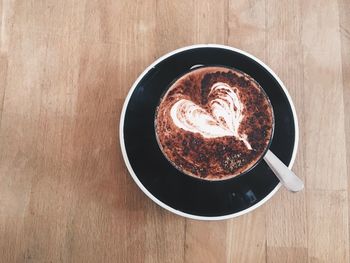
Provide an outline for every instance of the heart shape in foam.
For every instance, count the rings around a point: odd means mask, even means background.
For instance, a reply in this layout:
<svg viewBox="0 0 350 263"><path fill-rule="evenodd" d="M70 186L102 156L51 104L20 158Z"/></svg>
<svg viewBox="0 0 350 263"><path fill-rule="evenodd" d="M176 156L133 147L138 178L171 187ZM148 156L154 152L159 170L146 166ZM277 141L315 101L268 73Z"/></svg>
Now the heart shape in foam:
<svg viewBox="0 0 350 263"><path fill-rule="evenodd" d="M187 131L195 133L199 133L206 138L215 138L227 136L233 136L239 140L243 141L247 148L251 150L252 148L247 139L247 134L239 134L238 130L243 118L243 109L244 107L235 91L236 89L223 82L218 82L211 87L208 96L209 112L205 109L188 99L181 99L172 106L170 113L173 121L176 126Z"/></svg>

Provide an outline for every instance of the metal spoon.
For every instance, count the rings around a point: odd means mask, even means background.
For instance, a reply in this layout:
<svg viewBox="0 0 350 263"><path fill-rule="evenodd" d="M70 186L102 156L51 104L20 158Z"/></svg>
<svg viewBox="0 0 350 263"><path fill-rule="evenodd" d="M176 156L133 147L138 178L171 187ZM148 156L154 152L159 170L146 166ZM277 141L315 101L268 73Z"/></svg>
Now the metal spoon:
<svg viewBox="0 0 350 263"><path fill-rule="evenodd" d="M302 190L304 188L304 184L301 179L294 174L280 159L269 150L268 150L264 157L265 162L267 163L270 168L279 179L282 184L289 190L293 192L297 192Z"/></svg>

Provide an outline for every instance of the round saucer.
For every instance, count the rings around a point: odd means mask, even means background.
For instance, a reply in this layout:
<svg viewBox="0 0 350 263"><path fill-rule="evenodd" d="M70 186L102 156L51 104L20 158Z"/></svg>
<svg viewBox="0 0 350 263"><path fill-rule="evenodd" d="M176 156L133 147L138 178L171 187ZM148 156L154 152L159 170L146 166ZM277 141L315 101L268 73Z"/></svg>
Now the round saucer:
<svg viewBox="0 0 350 263"><path fill-rule="evenodd" d="M123 157L131 176L144 193L159 205L168 210L179 215L194 219L209 220L227 219L244 214L256 208L268 200L280 187L279 181L263 160L246 174L225 181L211 181L199 180L182 173L172 166L161 151L157 143L154 126L155 111L162 95L172 82L195 66L221 65L238 69L253 77L261 86L269 96L275 115L275 127L273 139L270 148L283 162L291 168L296 156L298 141L298 126L296 113L291 97L281 81L271 69L255 57L241 50L221 45L195 45L176 50L163 56L150 65L135 82L126 98L121 114L120 127L120 140Z"/></svg>

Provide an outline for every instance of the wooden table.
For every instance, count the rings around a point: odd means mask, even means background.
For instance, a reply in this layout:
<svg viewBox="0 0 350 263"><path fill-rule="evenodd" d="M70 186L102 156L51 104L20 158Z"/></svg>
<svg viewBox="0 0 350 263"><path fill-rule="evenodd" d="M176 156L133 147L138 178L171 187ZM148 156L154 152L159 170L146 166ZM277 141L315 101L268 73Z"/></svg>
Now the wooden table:
<svg viewBox="0 0 350 263"><path fill-rule="evenodd" d="M332 1L325 0L293 1L283 0L192 1L160 0L128 1L87 0L1 0L0 63L0 262L245 262L349 262L350 118L350 2L346 0ZM118 135L119 116L124 99L132 83L147 65L166 52L192 43L221 43L243 49L255 55L271 66L286 84L296 105L300 123L300 145L294 169L306 182L306 190L295 195L282 189L267 203L253 212L235 219L217 222L202 222L181 218L158 207L141 192L129 176L121 156Z"/></svg>

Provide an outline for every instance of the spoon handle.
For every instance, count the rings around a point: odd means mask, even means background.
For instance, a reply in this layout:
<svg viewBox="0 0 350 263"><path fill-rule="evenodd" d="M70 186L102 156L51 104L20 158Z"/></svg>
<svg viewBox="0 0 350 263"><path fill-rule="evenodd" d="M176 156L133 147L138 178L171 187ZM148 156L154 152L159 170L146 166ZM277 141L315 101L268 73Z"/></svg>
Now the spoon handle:
<svg viewBox="0 0 350 263"><path fill-rule="evenodd" d="M267 163L270 168L279 179L282 184L289 190L293 192L297 192L302 190L304 188L304 184L301 179L294 174L280 159L269 150L268 150L264 157L265 162Z"/></svg>

